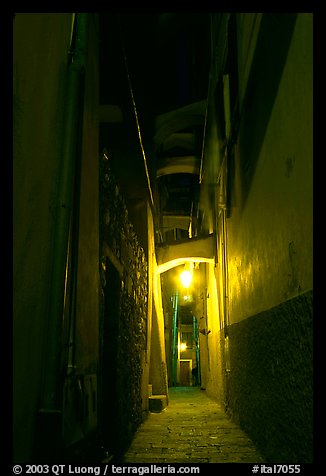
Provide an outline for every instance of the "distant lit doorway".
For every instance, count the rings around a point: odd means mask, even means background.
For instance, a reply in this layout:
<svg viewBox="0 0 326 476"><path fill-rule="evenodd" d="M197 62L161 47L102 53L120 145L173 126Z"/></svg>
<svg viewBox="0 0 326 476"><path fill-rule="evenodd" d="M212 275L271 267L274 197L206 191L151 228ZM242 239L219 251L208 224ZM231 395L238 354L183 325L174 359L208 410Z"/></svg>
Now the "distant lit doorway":
<svg viewBox="0 0 326 476"><path fill-rule="evenodd" d="M180 359L179 364L179 385L182 386L191 386L192 384L192 359Z"/></svg>
<svg viewBox="0 0 326 476"><path fill-rule="evenodd" d="M174 336L173 340L172 363L172 367L174 370L173 386L196 386L200 385L200 373L198 327L198 323L196 317L192 315L192 309L184 306L179 306L176 315L173 332Z"/></svg>

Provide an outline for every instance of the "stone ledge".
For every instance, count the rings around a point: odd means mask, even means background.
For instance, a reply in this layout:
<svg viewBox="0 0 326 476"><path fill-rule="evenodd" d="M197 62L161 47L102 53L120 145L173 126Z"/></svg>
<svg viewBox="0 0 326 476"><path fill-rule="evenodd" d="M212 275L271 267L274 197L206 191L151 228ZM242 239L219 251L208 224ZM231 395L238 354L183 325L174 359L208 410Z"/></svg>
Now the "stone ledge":
<svg viewBox="0 0 326 476"><path fill-rule="evenodd" d="M166 395L152 395L150 396L149 397L149 411L153 413L159 413L164 410L167 406L167 399Z"/></svg>

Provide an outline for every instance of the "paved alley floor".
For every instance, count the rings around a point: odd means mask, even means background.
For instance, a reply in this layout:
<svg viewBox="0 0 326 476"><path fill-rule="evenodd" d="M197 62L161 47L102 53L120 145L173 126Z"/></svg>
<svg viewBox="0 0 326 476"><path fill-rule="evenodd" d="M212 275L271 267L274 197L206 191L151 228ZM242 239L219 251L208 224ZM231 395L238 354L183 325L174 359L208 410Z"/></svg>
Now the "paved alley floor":
<svg viewBox="0 0 326 476"><path fill-rule="evenodd" d="M261 463L265 461L255 448L252 442L238 426L227 418L222 407L216 402L207 396L205 391L197 387L175 387L169 389L169 405L160 413L149 413L148 417L138 429L130 447L124 456L123 463L229 463L233 462L242 463Z"/></svg>

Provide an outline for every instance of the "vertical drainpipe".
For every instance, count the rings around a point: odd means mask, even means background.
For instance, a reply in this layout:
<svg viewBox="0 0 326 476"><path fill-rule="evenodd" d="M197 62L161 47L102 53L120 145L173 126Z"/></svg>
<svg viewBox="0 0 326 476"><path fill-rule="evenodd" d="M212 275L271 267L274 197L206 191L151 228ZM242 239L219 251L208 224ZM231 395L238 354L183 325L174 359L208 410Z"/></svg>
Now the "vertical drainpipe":
<svg viewBox="0 0 326 476"><path fill-rule="evenodd" d="M69 231L72 212L75 183L75 178L81 166L80 141L80 119L78 115L84 100L84 77L86 62L86 51L88 31L89 14L81 13L75 15L75 49L71 52L67 75L62 156L61 167L59 172L56 213L53 243L53 255L49 309L47 320L46 353L44 361L44 372L41 402L38 417L36 435L37 452L46 462L60 454L62 442L62 406L63 372L61 367L62 351L62 334L66 281L70 278L66 274L68 254Z"/></svg>
<svg viewBox="0 0 326 476"><path fill-rule="evenodd" d="M178 293L176 290L176 293L174 297L174 303L173 324L173 342L172 363L172 367L173 385L176 385L177 381L177 356L178 330L177 325L178 303Z"/></svg>
<svg viewBox="0 0 326 476"><path fill-rule="evenodd" d="M195 344L196 357L197 377L197 385L200 384L200 360L199 343L198 324L198 322L195 316L193 316L193 332Z"/></svg>
<svg viewBox="0 0 326 476"><path fill-rule="evenodd" d="M223 263L224 277L224 331L225 359L225 370L227 374L230 373L230 360L229 337L229 289L228 282L229 278L228 273L228 264L227 241L227 234L226 211L225 207L222 212L223 222L223 257L224 265Z"/></svg>

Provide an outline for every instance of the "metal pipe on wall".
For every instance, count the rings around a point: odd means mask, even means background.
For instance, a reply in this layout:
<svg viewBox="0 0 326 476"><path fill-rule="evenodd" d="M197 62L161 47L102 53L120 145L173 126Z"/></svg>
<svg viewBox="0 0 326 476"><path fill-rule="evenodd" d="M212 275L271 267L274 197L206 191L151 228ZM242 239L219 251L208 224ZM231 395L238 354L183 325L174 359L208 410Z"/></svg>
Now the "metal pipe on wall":
<svg viewBox="0 0 326 476"><path fill-rule="evenodd" d="M177 361L178 357L177 353L178 341L178 323L177 325L178 319L178 292L177 290L174 296L173 307L173 336L172 369L172 382L173 386L175 386L177 382Z"/></svg>
<svg viewBox="0 0 326 476"><path fill-rule="evenodd" d="M63 381L62 368L62 333L66 285L68 277L67 272L69 233L74 201L74 193L76 185L76 176L80 175L79 170L81 166L80 133L80 105L83 104L85 63L88 33L89 14L80 13L75 15L74 34L74 48L69 53L70 57L68 66L66 90L66 99L64 115L64 125L61 167L59 172L56 213L56 217L53 242L51 280L51 290L48 315L46 352L44 363L43 388L39 413L39 440L42 439L42 432L46 432L46 437L56 438L51 433L51 426L55 425L54 432L60 440L61 434L62 390Z"/></svg>

